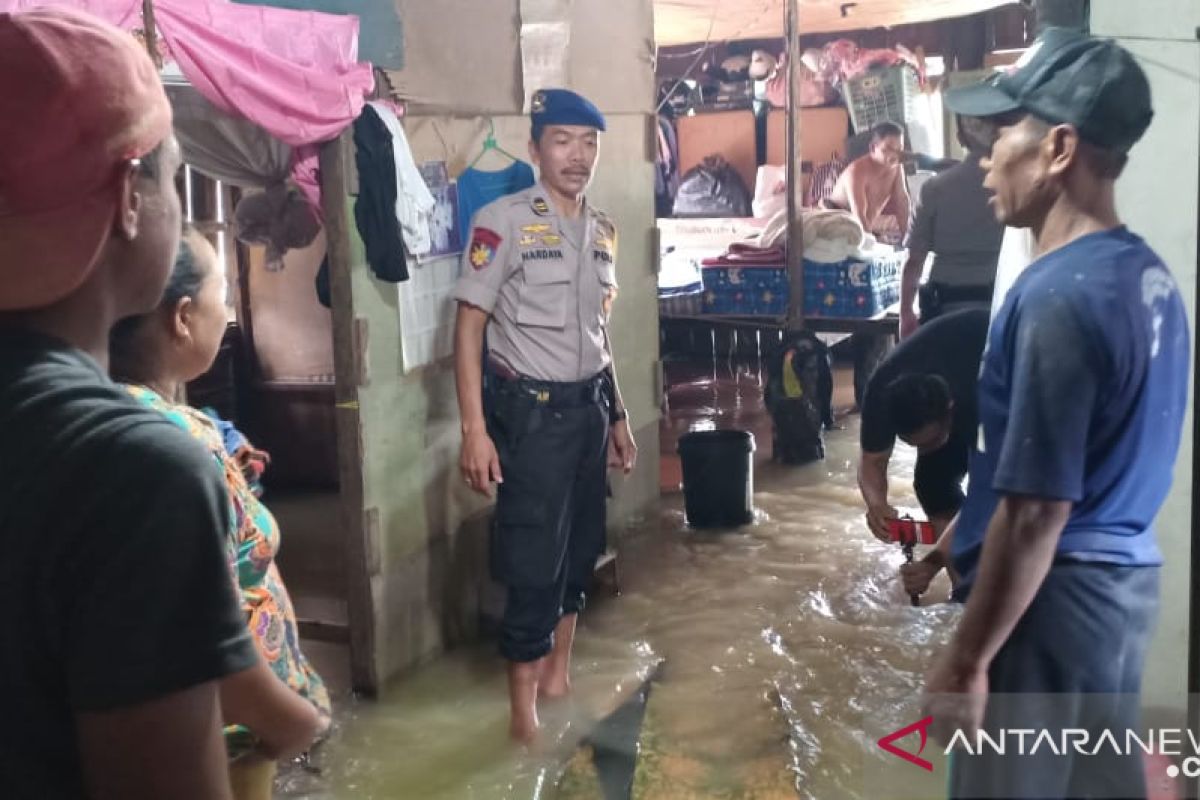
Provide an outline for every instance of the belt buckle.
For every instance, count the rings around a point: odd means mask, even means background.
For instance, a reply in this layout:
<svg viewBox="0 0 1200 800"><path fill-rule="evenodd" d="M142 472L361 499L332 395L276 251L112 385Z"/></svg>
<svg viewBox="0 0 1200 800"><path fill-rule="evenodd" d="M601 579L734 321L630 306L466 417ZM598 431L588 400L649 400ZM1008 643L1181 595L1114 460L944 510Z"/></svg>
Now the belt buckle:
<svg viewBox="0 0 1200 800"><path fill-rule="evenodd" d="M550 403L551 392L547 389L538 389L535 393L535 398L537 403L544 405Z"/></svg>

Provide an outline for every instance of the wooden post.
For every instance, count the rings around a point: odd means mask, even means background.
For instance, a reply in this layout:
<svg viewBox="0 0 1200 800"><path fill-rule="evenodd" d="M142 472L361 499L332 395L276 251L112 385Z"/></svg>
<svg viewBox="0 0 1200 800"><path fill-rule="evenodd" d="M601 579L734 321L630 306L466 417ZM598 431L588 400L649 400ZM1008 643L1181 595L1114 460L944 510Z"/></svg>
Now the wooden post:
<svg viewBox="0 0 1200 800"><path fill-rule="evenodd" d="M798 330L804 328L804 286L802 210L803 206L803 186L801 138L801 107L800 100L802 88L801 51L799 40L800 30L800 0L788 0L786 23L788 80L786 162L788 228L787 241L787 258L790 289L787 330Z"/></svg>
<svg viewBox="0 0 1200 800"><path fill-rule="evenodd" d="M379 681L376 654L376 618L373 592L367 511L364 507L363 440L358 391L365 380L366 325L354 317L351 280L351 235L348 225L347 204L352 147L351 134L348 129L339 138L322 145L320 152L321 195L325 221L334 343L336 426L342 528L345 536L347 603L352 686L355 691L371 696L378 695Z"/></svg>
<svg viewBox="0 0 1200 800"><path fill-rule="evenodd" d="M152 61L158 69L162 70L163 64L158 51L157 40L157 34L154 9L152 0L143 0L142 7L143 30L145 39L145 44Z"/></svg>

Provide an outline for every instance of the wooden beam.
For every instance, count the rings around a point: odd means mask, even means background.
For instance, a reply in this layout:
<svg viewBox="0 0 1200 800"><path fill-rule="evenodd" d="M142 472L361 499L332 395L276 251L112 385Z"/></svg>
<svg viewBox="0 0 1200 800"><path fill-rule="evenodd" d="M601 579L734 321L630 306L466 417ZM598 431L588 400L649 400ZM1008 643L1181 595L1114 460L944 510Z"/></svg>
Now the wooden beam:
<svg viewBox="0 0 1200 800"><path fill-rule="evenodd" d="M363 438L358 396L363 356L356 351L361 340L357 335L352 296L352 262L348 207L349 172L354 168L352 134L347 130L340 137L322 145L320 153L321 190L330 276L331 313L333 322L337 443L342 527L344 535L347 569L347 604L352 686L355 691L376 697L380 687L377 655L376 612L372 589L364 514Z"/></svg>
<svg viewBox="0 0 1200 800"><path fill-rule="evenodd" d="M153 63L160 71L163 66L162 60L158 51L156 26L154 9L152 0L143 0L142 5L143 30L145 45Z"/></svg>
<svg viewBox="0 0 1200 800"><path fill-rule="evenodd" d="M788 0L785 29L787 39L788 101L786 164L788 228L787 241L787 259L790 289L787 328L792 331L804 328L804 284L802 215L803 197L801 108L802 80L800 37L800 0Z"/></svg>

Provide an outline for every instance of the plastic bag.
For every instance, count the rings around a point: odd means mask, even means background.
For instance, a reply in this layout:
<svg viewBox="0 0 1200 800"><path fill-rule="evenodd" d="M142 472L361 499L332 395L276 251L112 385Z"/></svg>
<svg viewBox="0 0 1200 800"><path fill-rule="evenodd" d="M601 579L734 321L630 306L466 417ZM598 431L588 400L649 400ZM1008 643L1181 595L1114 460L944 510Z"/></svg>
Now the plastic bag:
<svg viewBox="0 0 1200 800"><path fill-rule="evenodd" d="M751 217L752 203L750 194L738 172L721 155L710 155L684 175L675 198L672 214L676 217Z"/></svg>

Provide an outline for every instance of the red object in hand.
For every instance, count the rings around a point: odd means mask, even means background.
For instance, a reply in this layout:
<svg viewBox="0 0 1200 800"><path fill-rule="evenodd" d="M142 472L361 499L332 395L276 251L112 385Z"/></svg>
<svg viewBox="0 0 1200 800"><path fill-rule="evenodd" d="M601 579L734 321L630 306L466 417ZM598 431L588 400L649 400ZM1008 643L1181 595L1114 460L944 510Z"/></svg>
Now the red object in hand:
<svg viewBox="0 0 1200 800"><path fill-rule="evenodd" d="M936 534L932 522L915 520L910 517L887 520L890 541L906 545L913 545L917 544L928 545L936 544Z"/></svg>

